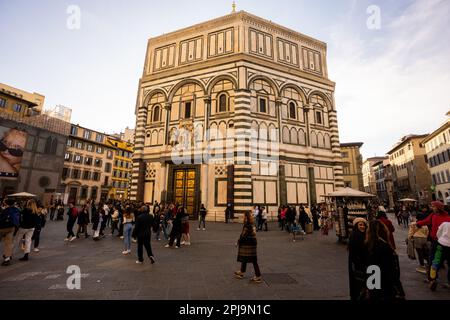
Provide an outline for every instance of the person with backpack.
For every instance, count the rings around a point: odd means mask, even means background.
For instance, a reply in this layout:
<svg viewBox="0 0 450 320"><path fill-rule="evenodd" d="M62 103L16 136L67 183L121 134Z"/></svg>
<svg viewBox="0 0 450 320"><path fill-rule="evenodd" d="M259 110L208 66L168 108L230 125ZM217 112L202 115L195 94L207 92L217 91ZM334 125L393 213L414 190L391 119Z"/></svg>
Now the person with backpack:
<svg viewBox="0 0 450 320"><path fill-rule="evenodd" d="M73 203L69 203L69 208L67 213L68 217L67 226L67 230L68 234L64 241L69 241L71 242L76 239L73 229L78 217L78 210L74 205Z"/></svg>
<svg viewBox="0 0 450 320"><path fill-rule="evenodd" d="M20 223L20 212L18 208L14 206L14 199L6 199L4 202L6 206L4 209L0 208L0 241L3 241L3 255L4 261L2 262L2 266L7 266L11 264L11 260L13 252L14 240L14 235L17 231L19 227Z"/></svg>

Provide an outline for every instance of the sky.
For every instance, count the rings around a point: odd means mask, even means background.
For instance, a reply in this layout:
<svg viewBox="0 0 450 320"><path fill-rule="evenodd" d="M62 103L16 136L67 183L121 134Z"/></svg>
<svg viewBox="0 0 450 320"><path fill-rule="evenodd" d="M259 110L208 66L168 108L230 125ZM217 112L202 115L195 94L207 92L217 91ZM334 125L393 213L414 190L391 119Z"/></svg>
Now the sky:
<svg viewBox="0 0 450 320"><path fill-rule="evenodd" d="M446 0L314 0L236 0L237 10L243 10L326 42L328 47L328 77L337 84L335 94L341 142L363 142L362 153L364 158L383 155L404 135L430 133L446 120L446 114L450 109L450 1ZM125 127L135 127L134 111L139 79L142 74L148 38L222 16L231 13L231 0L168 0L164 1L144 0L35 0L0 0L0 82L28 91L44 94L46 109L59 104L72 108L72 122L96 130L106 132L121 132ZM72 6L79 8L79 26L74 19L77 15Z"/></svg>

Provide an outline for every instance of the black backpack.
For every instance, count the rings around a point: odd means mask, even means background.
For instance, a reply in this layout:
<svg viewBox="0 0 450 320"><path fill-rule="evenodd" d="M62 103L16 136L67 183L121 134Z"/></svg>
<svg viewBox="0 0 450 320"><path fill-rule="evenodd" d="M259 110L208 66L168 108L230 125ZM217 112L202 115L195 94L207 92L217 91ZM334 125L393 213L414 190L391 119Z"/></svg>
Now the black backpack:
<svg viewBox="0 0 450 320"><path fill-rule="evenodd" d="M14 226L11 216L10 212L10 208L6 208L8 209L1 210L0 213L0 229L9 228Z"/></svg>

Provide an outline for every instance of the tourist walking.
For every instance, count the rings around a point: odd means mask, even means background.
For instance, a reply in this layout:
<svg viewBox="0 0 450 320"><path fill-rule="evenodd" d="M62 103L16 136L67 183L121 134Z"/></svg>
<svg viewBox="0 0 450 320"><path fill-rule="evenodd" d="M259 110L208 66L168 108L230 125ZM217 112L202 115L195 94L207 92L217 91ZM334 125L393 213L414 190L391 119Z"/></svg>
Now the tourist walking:
<svg viewBox="0 0 450 320"><path fill-rule="evenodd" d="M260 230L262 230L263 225L265 227L264 231L268 231L267 216L267 212L265 207L261 207L261 226Z"/></svg>
<svg viewBox="0 0 450 320"><path fill-rule="evenodd" d="M68 212L67 213L68 217L67 226L67 230L68 234L65 240L66 241L70 241L70 242L76 239L76 237L73 231L73 228L77 220L78 216L78 209L72 204L74 203L70 203L69 206Z"/></svg>
<svg viewBox="0 0 450 320"><path fill-rule="evenodd" d="M200 230L202 223L203 225L203 230L206 230L206 226L205 224L207 212L207 210L202 202L199 212L199 224L197 230Z"/></svg>
<svg viewBox="0 0 450 320"><path fill-rule="evenodd" d="M300 206L299 219L299 223L301 226L302 230L306 231L306 225L309 221L309 217L304 207L302 206Z"/></svg>
<svg viewBox="0 0 450 320"><path fill-rule="evenodd" d="M409 208L404 208L406 209L402 211L401 216L403 226L406 230L409 226L410 218L411 218L411 214L409 210Z"/></svg>
<svg viewBox="0 0 450 320"><path fill-rule="evenodd" d="M119 221L119 210L117 206L115 206L112 211L111 220L111 235L114 235L114 231L117 230L119 233L120 231L118 227Z"/></svg>
<svg viewBox="0 0 450 320"><path fill-rule="evenodd" d="M16 236L17 242L21 242L23 238L25 241L24 256L18 260L22 261L29 261L29 253L31 252L31 248L32 236L36 227L40 223L40 219L38 215L38 211L37 206L35 200L28 200L25 207L21 212L20 225L19 229Z"/></svg>
<svg viewBox="0 0 450 320"><path fill-rule="evenodd" d="M190 234L189 215L184 207L182 213L182 230L181 245L191 245L190 238Z"/></svg>
<svg viewBox="0 0 450 320"><path fill-rule="evenodd" d="M145 205L142 208L141 214L137 217L135 227L135 232L137 240L137 249L138 259L136 262L138 265L144 263L143 252L144 246L147 254L152 264L156 262L152 252L151 243L151 228L152 230L154 216L150 214L148 209Z"/></svg>
<svg viewBox="0 0 450 320"><path fill-rule="evenodd" d="M349 274L350 296L352 301L362 300L365 291L367 274L366 253L366 248L365 243L366 235L367 221L363 218L355 218L353 221L353 229L349 237L348 246L348 266Z"/></svg>
<svg viewBox="0 0 450 320"><path fill-rule="evenodd" d="M87 238L89 237L87 229L89 222L89 216L88 205L83 205L83 206L80 212L79 212L77 221L78 227L76 235L76 238L79 238L79 234L82 233L84 233L86 239Z"/></svg>
<svg viewBox="0 0 450 320"><path fill-rule="evenodd" d="M244 277L246 270L247 263L252 263L254 267L255 272L255 276L251 278L251 281L258 283L262 283L261 273L258 265L257 258L257 244L256 233L252 211L245 212L245 214L242 231L236 245L238 246L238 254L237 261L241 263L240 270L235 272L234 274L236 278L241 279Z"/></svg>
<svg viewBox="0 0 450 320"><path fill-rule="evenodd" d="M132 208L131 207L127 207L123 215L123 230L124 244L125 248L122 254L130 254L131 252L132 235L133 225L135 219Z"/></svg>
<svg viewBox="0 0 450 320"><path fill-rule="evenodd" d="M184 211L183 207L180 207L177 212L172 221L172 228L169 239L169 243L164 247L172 247L174 243L174 242L176 238L176 243L175 248L179 248L180 246L182 230L182 212L185 212Z"/></svg>
<svg viewBox="0 0 450 320"><path fill-rule="evenodd" d="M3 259L2 266L6 266L10 265L13 253L14 241L14 237L20 225L20 211L14 204L14 199L7 199L3 202L5 203L5 207L0 209L0 241L3 241Z"/></svg>
<svg viewBox="0 0 450 320"><path fill-rule="evenodd" d="M311 209L313 223L313 227L314 231L320 230L319 221L320 212L320 208L316 205L314 207L313 205L312 211Z"/></svg>
<svg viewBox="0 0 450 320"><path fill-rule="evenodd" d="M45 207L39 204L38 209L38 217L36 226L33 233L32 239L34 246L33 252L38 252L40 251L39 247L40 241L40 235L42 230L45 226L46 222L47 211Z"/></svg>
<svg viewBox="0 0 450 320"><path fill-rule="evenodd" d="M93 203L92 210L92 228L94 232L93 239L94 241L98 241L100 238L101 225L103 224L103 220L101 212L101 207L99 206L98 210Z"/></svg>

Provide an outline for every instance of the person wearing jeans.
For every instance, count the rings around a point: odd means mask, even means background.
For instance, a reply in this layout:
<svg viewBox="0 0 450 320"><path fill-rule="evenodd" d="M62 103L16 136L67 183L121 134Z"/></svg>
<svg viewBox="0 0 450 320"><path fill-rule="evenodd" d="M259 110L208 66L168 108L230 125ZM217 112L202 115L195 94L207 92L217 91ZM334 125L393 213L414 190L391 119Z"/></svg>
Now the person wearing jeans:
<svg viewBox="0 0 450 320"><path fill-rule="evenodd" d="M207 212L206 208L205 208L204 204L201 204L201 206L199 214L199 224L197 230L200 230L202 223L203 225L203 230L206 230L205 221L206 216Z"/></svg>
<svg viewBox="0 0 450 320"><path fill-rule="evenodd" d="M127 254L131 253L132 230L133 228L134 216L132 212L131 208L127 208L126 211L123 216L123 230L124 240L125 250L121 253L123 254Z"/></svg>

